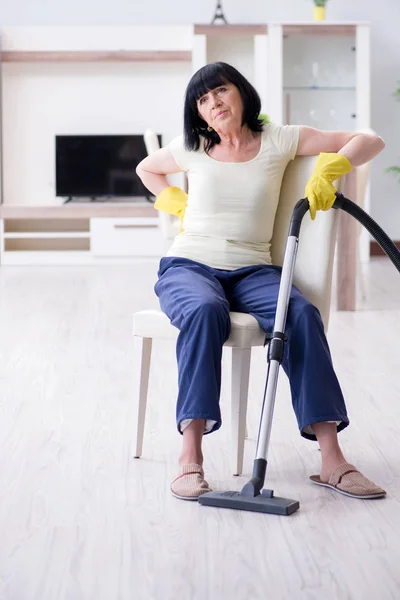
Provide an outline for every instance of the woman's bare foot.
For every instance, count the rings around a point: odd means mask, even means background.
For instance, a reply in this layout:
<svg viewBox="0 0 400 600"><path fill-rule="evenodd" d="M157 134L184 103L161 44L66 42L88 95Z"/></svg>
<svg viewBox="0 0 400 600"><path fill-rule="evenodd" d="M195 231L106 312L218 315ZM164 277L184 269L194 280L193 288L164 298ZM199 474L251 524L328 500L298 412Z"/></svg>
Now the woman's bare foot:
<svg viewBox="0 0 400 600"><path fill-rule="evenodd" d="M204 478L202 446L202 440L205 429L205 420L199 419L195 419L182 431L183 443L181 454L179 460L180 470L178 475L173 481L171 485L171 491L174 496L183 500L197 500L200 495L212 491Z"/></svg>
<svg viewBox="0 0 400 600"><path fill-rule="evenodd" d="M323 422L325 423L317 423L312 426L319 443L321 451L321 456L322 462L320 474L320 480L327 483L333 471L346 462L346 461L338 442L337 431L337 427L335 423Z"/></svg>
<svg viewBox="0 0 400 600"><path fill-rule="evenodd" d="M320 445L321 451L322 463L320 475L311 476L311 479L314 483L328 487L348 496L360 499L370 499L381 498L385 496L386 492L359 472L357 468L347 462L339 446L337 436L337 428L335 423L317 423L312 426Z"/></svg>
<svg viewBox="0 0 400 600"><path fill-rule="evenodd" d="M320 479L324 482L328 482L331 475L336 469L347 462L341 450L338 454L332 454L322 460L322 464L320 474Z"/></svg>
<svg viewBox="0 0 400 600"><path fill-rule="evenodd" d="M192 464L203 465L202 440L205 428L205 420L201 419L194 419L183 431L183 444L181 454L179 460L179 464L182 468L183 465Z"/></svg>

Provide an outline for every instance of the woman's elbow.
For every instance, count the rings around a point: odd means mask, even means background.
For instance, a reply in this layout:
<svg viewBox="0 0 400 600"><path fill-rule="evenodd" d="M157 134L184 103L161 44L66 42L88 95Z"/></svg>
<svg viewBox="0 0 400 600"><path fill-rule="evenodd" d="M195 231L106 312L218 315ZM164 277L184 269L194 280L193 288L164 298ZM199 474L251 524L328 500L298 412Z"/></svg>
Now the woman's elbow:
<svg viewBox="0 0 400 600"><path fill-rule="evenodd" d="M364 134L363 138L364 146L364 151L367 162L371 160L377 156L385 147L385 143L383 139L379 136L375 134Z"/></svg>
<svg viewBox="0 0 400 600"><path fill-rule="evenodd" d="M143 171L142 166L142 162L144 161L142 161L137 165L135 170L137 175L140 177L141 172Z"/></svg>
<svg viewBox="0 0 400 600"><path fill-rule="evenodd" d="M380 152L384 149L386 145L384 140L379 136L377 136L377 142L378 151Z"/></svg>
<svg viewBox="0 0 400 600"><path fill-rule="evenodd" d="M369 137L373 137L372 144L373 148L376 154L380 153L385 147L385 143L383 139L379 136L377 135L373 135Z"/></svg>
<svg viewBox="0 0 400 600"><path fill-rule="evenodd" d="M145 174L146 170L143 166L143 163L145 159L144 159L137 165L135 170L137 175L139 178L139 179L143 180L144 172Z"/></svg>
<svg viewBox="0 0 400 600"><path fill-rule="evenodd" d="M137 174L139 178L143 179L143 176L146 176L146 174L157 174L157 172L154 168L154 163L148 155L147 157L143 158L138 164L136 168L136 174Z"/></svg>

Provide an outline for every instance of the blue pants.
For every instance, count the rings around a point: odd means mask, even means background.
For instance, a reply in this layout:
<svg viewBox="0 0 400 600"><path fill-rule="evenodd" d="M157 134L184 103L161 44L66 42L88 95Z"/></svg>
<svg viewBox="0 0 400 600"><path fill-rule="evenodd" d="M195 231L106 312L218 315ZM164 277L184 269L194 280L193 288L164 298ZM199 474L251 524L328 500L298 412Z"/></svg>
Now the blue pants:
<svg viewBox="0 0 400 600"><path fill-rule="evenodd" d="M255 317L264 331L272 333L280 282L281 267L269 265L256 265L231 271L216 269L184 258L166 257L161 259L155 291L160 301L161 308L180 331L177 342L177 354L179 390L177 404L177 426L185 419L207 419L216 421L213 432L221 426L221 415L219 406L222 348L230 333L229 311L248 313ZM290 381L293 406L301 434L308 439L316 439L309 426L317 422L338 421L338 432L349 424L343 396L333 366L319 311L293 286L290 299L285 333L287 337L282 365Z"/></svg>

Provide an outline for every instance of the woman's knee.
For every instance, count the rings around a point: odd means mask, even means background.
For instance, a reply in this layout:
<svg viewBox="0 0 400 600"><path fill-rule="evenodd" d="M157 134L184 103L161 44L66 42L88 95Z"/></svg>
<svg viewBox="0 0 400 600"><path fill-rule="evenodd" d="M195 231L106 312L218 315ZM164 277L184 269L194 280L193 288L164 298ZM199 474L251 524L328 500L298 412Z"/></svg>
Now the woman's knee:
<svg viewBox="0 0 400 600"><path fill-rule="evenodd" d="M229 307L228 303L215 298L211 298L209 299L204 299L193 304L190 312L192 316L205 321L214 321L216 320L225 322L229 322Z"/></svg>
<svg viewBox="0 0 400 600"><path fill-rule="evenodd" d="M206 332L210 340L217 336L216 339L226 341L230 335L231 327L229 309L229 304L212 299L192 304L190 310L186 314L183 321L181 331L185 324L190 330L199 332L199 335Z"/></svg>

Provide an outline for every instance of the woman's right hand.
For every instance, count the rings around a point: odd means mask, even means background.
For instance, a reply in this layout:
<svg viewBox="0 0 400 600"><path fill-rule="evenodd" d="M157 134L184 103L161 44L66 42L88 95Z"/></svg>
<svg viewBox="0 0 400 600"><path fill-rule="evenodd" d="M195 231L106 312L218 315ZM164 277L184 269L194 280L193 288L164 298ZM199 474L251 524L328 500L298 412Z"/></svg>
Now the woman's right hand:
<svg viewBox="0 0 400 600"><path fill-rule="evenodd" d="M188 196L181 188L174 186L165 187L158 196L154 205L155 208L176 216L180 219L180 231L182 231L182 223L186 208Z"/></svg>

